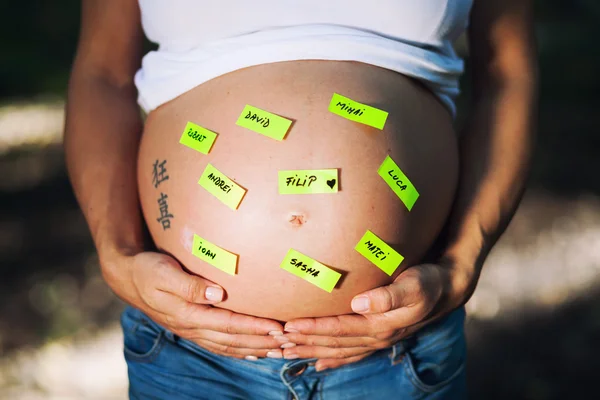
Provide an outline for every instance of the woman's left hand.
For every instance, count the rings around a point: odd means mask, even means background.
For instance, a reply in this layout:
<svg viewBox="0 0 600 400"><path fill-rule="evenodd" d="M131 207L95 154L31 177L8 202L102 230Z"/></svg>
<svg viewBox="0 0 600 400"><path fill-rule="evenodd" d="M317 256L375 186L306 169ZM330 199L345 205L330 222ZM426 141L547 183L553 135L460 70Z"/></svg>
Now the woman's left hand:
<svg viewBox="0 0 600 400"><path fill-rule="evenodd" d="M352 308L357 314L315 318L305 318L289 321L285 326L285 336L297 346L284 349L284 358L319 358L315 367L319 371L330 368L334 368L360 360L380 349L387 348L401 339L409 336L425 325L443 316L466 302L472 293L476 278L453 265L438 263L413 266L402 272L390 285L374 289L355 296L352 302Z"/></svg>

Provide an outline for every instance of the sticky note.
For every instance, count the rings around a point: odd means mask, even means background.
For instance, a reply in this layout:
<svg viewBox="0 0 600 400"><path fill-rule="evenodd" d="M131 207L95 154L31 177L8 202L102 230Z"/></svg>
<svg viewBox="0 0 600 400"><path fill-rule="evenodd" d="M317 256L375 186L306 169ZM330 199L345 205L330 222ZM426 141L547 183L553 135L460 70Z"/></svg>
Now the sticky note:
<svg viewBox="0 0 600 400"><path fill-rule="evenodd" d="M329 106L329 111L335 114L350 120L374 127L382 130L385 124L388 114L387 112L355 101L341 95L334 93Z"/></svg>
<svg viewBox="0 0 600 400"><path fill-rule="evenodd" d="M420 195L414 186L389 155L388 155L382 164L379 168L378 173L396 194L405 205L409 211L410 211Z"/></svg>
<svg viewBox="0 0 600 400"><path fill-rule="evenodd" d="M180 139L179 143L184 145L201 153L205 154L209 153L216 139L217 134L211 131L191 122L188 122Z"/></svg>
<svg viewBox="0 0 600 400"><path fill-rule="evenodd" d="M290 249L283 261L280 267L289 272L309 282L330 293L331 293L341 276L341 274L333 270L313 259L295 250Z"/></svg>
<svg viewBox="0 0 600 400"><path fill-rule="evenodd" d="M305 194L328 193L337 193L339 181L338 176L338 169L325 169L321 170L291 170L279 171L279 194Z"/></svg>
<svg viewBox="0 0 600 400"><path fill-rule="evenodd" d="M283 140L292 122L292 121L252 106L246 105L238 119L236 124L256 132L280 141Z"/></svg>
<svg viewBox="0 0 600 400"><path fill-rule="evenodd" d="M391 247L369 230L366 232L355 247L355 250L366 258L387 274L391 276L404 259L404 257L397 252Z"/></svg>
<svg viewBox="0 0 600 400"><path fill-rule="evenodd" d="M237 209L246 192L246 190L222 173L209 163L206 167L198 182L205 189L233 210Z"/></svg>
<svg viewBox="0 0 600 400"><path fill-rule="evenodd" d="M194 234L192 254L197 257L215 267L231 275L235 275L237 266L238 256L223 249L195 234Z"/></svg>

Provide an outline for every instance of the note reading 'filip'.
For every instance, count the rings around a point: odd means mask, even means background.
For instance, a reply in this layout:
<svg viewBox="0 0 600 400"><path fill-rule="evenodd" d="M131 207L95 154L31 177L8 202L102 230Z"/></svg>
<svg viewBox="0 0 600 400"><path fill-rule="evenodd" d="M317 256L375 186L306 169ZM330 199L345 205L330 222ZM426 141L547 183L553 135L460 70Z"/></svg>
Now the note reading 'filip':
<svg viewBox="0 0 600 400"><path fill-rule="evenodd" d="M384 126L388 116L387 112L355 101L335 93L334 93L329 106L329 111L335 114L350 120L356 122L371 126L376 128L382 130Z"/></svg>
<svg viewBox="0 0 600 400"><path fill-rule="evenodd" d="M368 229L355 247L355 250L366 258L387 274L391 276L405 258L397 252L390 246Z"/></svg>
<svg viewBox="0 0 600 400"><path fill-rule="evenodd" d="M245 194L246 190L222 173L209 163L206 167L198 183L210 193L230 208L236 210Z"/></svg>
<svg viewBox="0 0 600 400"><path fill-rule="evenodd" d="M238 125L258 133L280 141L283 140L292 122L292 121L274 114L249 105L246 105L236 123Z"/></svg>
<svg viewBox="0 0 600 400"><path fill-rule="evenodd" d="M322 170L293 170L279 171L279 194L306 194L329 193L338 193L338 169L324 169Z"/></svg>
<svg viewBox="0 0 600 400"><path fill-rule="evenodd" d="M305 280L330 293L331 293L341 276L341 274L311 258L295 250L290 249L283 261L280 267L285 270Z"/></svg>
<svg viewBox="0 0 600 400"><path fill-rule="evenodd" d="M197 257L215 267L231 275L235 275L237 266L238 256L225 250L195 234L194 234L192 254Z"/></svg>

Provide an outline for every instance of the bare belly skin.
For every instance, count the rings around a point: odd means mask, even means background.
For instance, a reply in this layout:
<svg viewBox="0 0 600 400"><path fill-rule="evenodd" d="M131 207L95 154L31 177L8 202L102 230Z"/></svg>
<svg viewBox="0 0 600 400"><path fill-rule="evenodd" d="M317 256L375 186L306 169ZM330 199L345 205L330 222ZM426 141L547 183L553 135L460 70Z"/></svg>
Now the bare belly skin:
<svg viewBox="0 0 600 400"><path fill-rule="evenodd" d="M151 112L147 119L139 153L138 180L141 206L152 237L159 249L174 256L189 271L221 285L227 291L227 299L217 306L241 313L284 321L300 317L338 315L351 312L350 301L357 293L390 283L401 271L421 260L442 228L451 206L457 184L458 162L456 138L449 113L428 90L403 75L361 63L325 61L293 61L246 68L206 82ZM282 170L339 168L341 189L337 194L278 195L277 171ZM329 293L279 268L290 247L340 272L342 277L333 291ZM294 121L285 139L280 142L235 125L246 103ZM347 120L327 111L333 92L389 112L385 128L380 130ZM406 258L391 278L353 249L368 228ZM197 183L208 162L248 190L237 211L231 210ZM410 212L379 176L377 170L389 153L421 194ZM191 254L193 233L239 256L237 274L232 277ZM178 143L188 120L219 134L210 154L206 156ZM166 194L170 223L167 230L160 221L160 194ZM165 161L163 179L157 186L153 179L153 164Z"/></svg>

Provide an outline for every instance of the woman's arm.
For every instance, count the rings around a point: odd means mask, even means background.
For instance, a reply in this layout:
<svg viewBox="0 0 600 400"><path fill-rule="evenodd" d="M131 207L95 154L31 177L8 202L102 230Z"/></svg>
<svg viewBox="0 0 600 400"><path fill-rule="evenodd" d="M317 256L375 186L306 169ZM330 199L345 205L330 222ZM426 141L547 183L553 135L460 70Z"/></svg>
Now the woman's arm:
<svg viewBox="0 0 600 400"><path fill-rule="evenodd" d="M215 352L240 357L248 355L264 357L269 349L279 348L279 342L267 335L271 331L282 331L282 326L276 322L237 314L208 306L222 300L223 290L217 285L194 275L187 274L174 259L164 254L146 252L142 217L138 199L136 172L137 154L142 128L133 77L140 64L143 38L137 0L83 0L82 23L80 38L69 84L64 145L69 175L77 198L90 228L99 256L103 275L107 283L120 298L145 312L153 319L183 337L190 339Z"/></svg>
<svg viewBox="0 0 600 400"><path fill-rule="evenodd" d="M523 192L530 165L534 140L537 93L537 59L533 25L533 0L475 0L471 15L469 37L474 94L469 121L460 137L460 168L459 187L444 237L443 246L436 263L413 266L401 273L393 284L360 294L353 299L353 311L363 314L291 321L284 327L300 333L285 333L289 339L300 346L284 350L284 356L319 357L318 369L330 368L358 360L376 349L386 347L411 334L423 326L465 303L473 293L485 258L512 218ZM343 356L346 360L333 360Z"/></svg>

